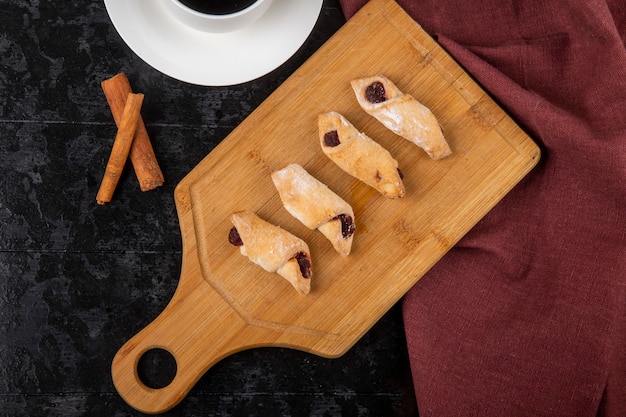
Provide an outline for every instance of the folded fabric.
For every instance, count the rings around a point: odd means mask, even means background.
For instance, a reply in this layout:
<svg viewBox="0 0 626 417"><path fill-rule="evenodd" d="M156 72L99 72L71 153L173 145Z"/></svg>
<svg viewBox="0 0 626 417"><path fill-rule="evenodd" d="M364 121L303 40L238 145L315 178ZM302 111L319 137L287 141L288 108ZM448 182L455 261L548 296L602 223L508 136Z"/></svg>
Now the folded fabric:
<svg viewBox="0 0 626 417"><path fill-rule="evenodd" d="M557 2L538 0L479 0L463 2L444 0L398 0L399 4L477 80L542 148L542 159L537 167L516 187L404 297L403 307L406 335L420 416L626 416L626 3L622 0L564 0ZM363 5L365 0L340 0L347 19Z"/></svg>

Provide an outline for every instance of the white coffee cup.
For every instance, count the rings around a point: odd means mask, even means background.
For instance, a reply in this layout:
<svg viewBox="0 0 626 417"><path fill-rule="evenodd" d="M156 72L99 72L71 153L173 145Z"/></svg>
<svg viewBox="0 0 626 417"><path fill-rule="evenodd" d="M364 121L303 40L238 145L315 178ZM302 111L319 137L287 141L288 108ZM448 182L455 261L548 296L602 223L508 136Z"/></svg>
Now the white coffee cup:
<svg viewBox="0 0 626 417"><path fill-rule="evenodd" d="M263 15L270 6L273 0L257 0L248 6L240 10L237 10L233 8L234 12L220 13L203 11L191 7L178 0L165 0L168 10L176 18L188 26L200 31L215 33L220 33L229 32L241 29L251 24Z"/></svg>

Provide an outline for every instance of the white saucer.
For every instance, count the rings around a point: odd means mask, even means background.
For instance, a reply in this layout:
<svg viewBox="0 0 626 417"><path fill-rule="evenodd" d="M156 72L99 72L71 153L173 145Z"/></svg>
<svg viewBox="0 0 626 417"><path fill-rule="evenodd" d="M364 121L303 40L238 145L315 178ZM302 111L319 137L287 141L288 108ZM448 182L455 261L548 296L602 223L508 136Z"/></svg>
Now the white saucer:
<svg viewBox="0 0 626 417"><path fill-rule="evenodd" d="M127 45L144 61L162 73L187 83L209 86L222 86L238 84L258 78L272 71L288 60L305 42L318 19L323 0L274 0L267 12L247 28L227 33L206 33L190 28L170 15L163 0L104 0L107 11L114 26Z"/></svg>

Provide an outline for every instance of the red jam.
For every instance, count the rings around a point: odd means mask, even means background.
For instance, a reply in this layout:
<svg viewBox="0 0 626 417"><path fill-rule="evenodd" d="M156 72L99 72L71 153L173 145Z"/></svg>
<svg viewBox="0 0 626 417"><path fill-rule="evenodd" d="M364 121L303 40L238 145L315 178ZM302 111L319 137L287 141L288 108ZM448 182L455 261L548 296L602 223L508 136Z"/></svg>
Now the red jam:
<svg viewBox="0 0 626 417"><path fill-rule="evenodd" d="M240 246L244 245L237 230L234 226L230 230L228 238L229 242L230 243L235 246Z"/></svg>
<svg viewBox="0 0 626 417"><path fill-rule="evenodd" d="M324 139L324 145L328 147L334 147L339 145L340 141L338 135L338 131L334 130L326 133L325 132Z"/></svg>
<svg viewBox="0 0 626 417"><path fill-rule="evenodd" d="M340 220L342 228L342 237L346 239L353 235L355 233L356 227L352 217L346 214L341 214L333 218L333 220Z"/></svg>
<svg viewBox="0 0 626 417"><path fill-rule="evenodd" d="M300 270L301 273L304 278L310 278L312 273L310 260L305 252L298 252L295 257L298 263Z"/></svg>
<svg viewBox="0 0 626 417"><path fill-rule="evenodd" d="M366 99L371 103L379 103L383 102L387 100L386 93L385 89L382 83L376 81L370 85L366 88L365 95Z"/></svg>

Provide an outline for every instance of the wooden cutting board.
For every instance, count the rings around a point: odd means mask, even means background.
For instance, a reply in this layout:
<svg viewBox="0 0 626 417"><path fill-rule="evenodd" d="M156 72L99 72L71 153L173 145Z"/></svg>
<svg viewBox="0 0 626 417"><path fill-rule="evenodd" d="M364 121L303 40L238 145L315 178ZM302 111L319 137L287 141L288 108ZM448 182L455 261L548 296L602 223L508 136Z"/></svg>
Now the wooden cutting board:
<svg viewBox="0 0 626 417"><path fill-rule="evenodd" d="M142 412L161 413L177 404L198 380L218 360L237 351L262 346L291 347L326 357L340 357L521 179L539 160L540 152L537 146L437 43L392 0L372 0L341 29L178 184L175 194L183 241L183 260L179 286L163 313L121 348L111 364L114 384L125 401ZM285 212L269 174L291 163L298 163L354 206L357 230L350 256L340 257L320 233L308 229ZM349 80L377 74L386 75L402 90L428 106L438 118L454 153L442 161L433 161L411 143L391 133L358 107ZM319 113L336 110L392 153L404 174L407 197L391 201L343 172L321 152L316 122ZM311 248L314 272L311 294L299 295L287 281L254 265L227 241L231 212L246 209L255 211L259 216L303 238ZM161 389L148 388L138 378L136 368L139 357L152 348L164 348L176 358L177 374L169 386Z"/></svg>

